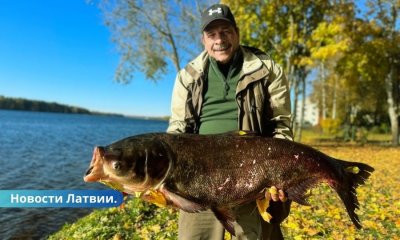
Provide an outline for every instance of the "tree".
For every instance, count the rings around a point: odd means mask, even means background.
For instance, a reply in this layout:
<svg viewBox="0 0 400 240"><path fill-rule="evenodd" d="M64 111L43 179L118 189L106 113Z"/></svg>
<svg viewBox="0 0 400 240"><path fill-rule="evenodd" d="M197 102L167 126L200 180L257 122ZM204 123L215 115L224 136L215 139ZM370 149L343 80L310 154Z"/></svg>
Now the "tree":
<svg viewBox="0 0 400 240"><path fill-rule="evenodd" d="M399 87L397 69L399 69L398 59L399 53L399 34L395 24L397 22L396 18L399 8L394 5L394 1L369 1L371 9L363 19L352 16L351 11L346 14L332 14L333 19L342 19L340 26L344 29L334 34L331 43L319 38L315 31L313 37L317 42L321 42L325 45L317 51L311 48L311 62L315 64L316 60L325 64L320 68L324 70L321 78L322 84L318 84L315 92L324 103L320 105L327 117L327 107L331 106L333 110L341 105L339 114L343 122L354 122L350 119L359 118L363 114L358 121L369 118L369 122L383 121L382 115L390 116L392 128L392 145L398 144L398 125ZM333 49L331 56L325 54L325 51L319 51L329 47ZM335 116L337 111L332 111L331 117ZM346 7L343 11L338 10L335 12L346 12ZM341 5L345 6L344 1L340 1ZM340 92L336 91L337 87L341 88ZM365 125L365 121L358 124ZM319 53L324 53L321 58ZM383 114L386 110L389 114ZM383 99L387 99L386 104Z"/></svg>
<svg viewBox="0 0 400 240"><path fill-rule="evenodd" d="M314 81L313 98L319 104L321 126L333 125L336 126L342 122L338 117L339 116L338 107L343 96L339 96L346 90L339 91L343 85L343 81L336 71L337 66L341 59L349 48L351 44L350 38L346 33L348 29L346 25L354 19L354 5L345 1L336 2L332 0L332 6L331 10L326 12L324 18L313 31L310 38L307 42L307 45L310 50L310 56L302 58L303 64L316 69L318 74Z"/></svg>
<svg viewBox="0 0 400 240"><path fill-rule="evenodd" d="M342 99L347 101L340 106L346 106L353 108L360 108L363 113L368 112L376 114L385 114L387 106L384 101L386 97L385 92L383 75L385 75L386 68L385 59L379 46L384 47L374 39L378 29L370 23L361 19L357 19L348 26L346 31L351 40L351 45L337 64L336 71L342 80L341 91L346 95L342 95ZM348 109L344 111L350 113Z"/></svg>
<svg viewBox="0 0 400 240"><path fill-rule="evenodd" d="M115 74L115 79L120 82L127 83L133 79L133 73L138 71L144 73L146 78L157 81L160 76L170 70L171 65L178 72L181 67L181 63L200 51L200 10L203 8L205 1L200 2L198 1L187 3L180 1L154 0L147 1L141 0L100 0L98 5L104 14L106 27L108 26L112 34L112 40L116 45L121 58Z"/></svg>
<svg viewBox="0 0 400 240"><path fill-rule="evenodd" d="M386 94L387 105L387 109L391 124L392 142L393 146L399 146L399 128L400 106L399 81L400 57L400 33L397 25L399 21L398 16L400 12L400 1L396 0L372 0L368 2L369 10L365 18L373 32L366 41L374 52L373 60L377 63L375 66L371 65L367 67L375 70L375 76L373 76L384 80L382 85L384 86ZM367 71L370 75L374 74L371 70Z"/></svg>
<svg viewBox="0 0 400 240"><path fill-rule="evenodd" d="M377 0L368 2L370 5L371 13L376 13L376 22L381 27L382 31L380 38L384 43L386 47L384 53L387 60L387 64L388 68L385 76L385 87L387 96L388 112L391 124L392 140L392 146L399 146L399 122L400 110L399 105L400 101L399 90L399 82L398 78L400 71L400 48L399 44L400 40L400 34L397 27L398 20L398 16L400 12L400 1L396 0Z"/></svg>

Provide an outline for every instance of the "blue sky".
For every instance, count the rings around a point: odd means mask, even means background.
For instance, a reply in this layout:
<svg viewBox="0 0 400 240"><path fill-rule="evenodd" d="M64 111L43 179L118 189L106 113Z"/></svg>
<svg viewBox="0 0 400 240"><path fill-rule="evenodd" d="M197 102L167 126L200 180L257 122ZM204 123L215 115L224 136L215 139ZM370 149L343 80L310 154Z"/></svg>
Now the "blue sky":
<svg viewBox="0 0 400 240"><path fill-rule="evenodd" d="M114 72L119 61L119 57L111 40L111 33L104 25L101 11L94 4L89 4L84 0L0 0L0 95L11 97L17 97L55 102L86 108L90 110L140 116L165 116L170 114L170 99L176 72L171 72L162 79L156 83L147 80L139 73L134 73L135 79L129 84L125 85L114 82Z"/></svg>

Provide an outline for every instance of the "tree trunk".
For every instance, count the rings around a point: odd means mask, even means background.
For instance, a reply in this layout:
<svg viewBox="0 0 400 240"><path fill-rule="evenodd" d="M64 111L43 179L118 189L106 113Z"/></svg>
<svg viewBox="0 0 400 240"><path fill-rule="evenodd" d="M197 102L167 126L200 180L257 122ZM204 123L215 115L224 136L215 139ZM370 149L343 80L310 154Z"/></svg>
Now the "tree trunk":
<svg viewBox="0 0 400 240"><path fill-rule="evenodd" d="M335 74L334 79L334 84L332 104L332 119L336 119L337 105L337 77Z"/></svg>
<svg viewBox="0 0 400 240"><path fill-rule="evenodd" d="M306 85L305 74L302 74L300 81L301 85L301 92L302 90L301 96L302 94L303 101L301 101L300 112L300 116L299 123L297 127L297 134L295 134L297 137L297 141L300 142L301 142L302 136L302 132L304 120L305 107L306 95Z"/></svg>
<svg viewBox="0 0 400 240"><path fill-rule="evenodd" d="M292 112L293 116L293 122L292 120L293 125L293 129L294 139L295 139L298 125L297 120L297 116L298 100L299 90L298 77L296 73L296 76L293 76L293 80L294 98L294 108Z"/></svg>
<svg viewBox="0 0 400 240"><path fill-rule="evenodd" d="M322 85L322 119L326 119L327 117L327 105L326 100L327 96L326 91L326 78L325 67L323 62L321 62L320 67L320 74Z"/></svg>
<svg viewBox="0 0 400 240"><path fill-rule="evenodd" d="M389 73L385 79L386 92L387 94L388 112L390 120L391 126L391 131L392 137L391 142L392 146L399 146L399 124L398 107L396 101L395 101L398 97L399 96L394 96L397 92L395 88L397 88L394 83L397 82L396 79L397 77L395 64L391 60L391 64Z"/></svg>

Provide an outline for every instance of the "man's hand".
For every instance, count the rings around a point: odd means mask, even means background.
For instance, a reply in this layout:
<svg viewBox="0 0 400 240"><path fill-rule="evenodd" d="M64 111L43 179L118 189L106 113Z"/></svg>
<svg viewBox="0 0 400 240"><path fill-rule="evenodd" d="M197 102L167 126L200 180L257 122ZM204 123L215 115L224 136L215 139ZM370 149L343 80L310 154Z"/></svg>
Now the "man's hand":
<svg viewBox="0 0 400 240"><path fill-rule="evenodd" d="M279 190L274 186L273 186L264 192L265 197L266 198L256 199L256 203L260 214L264 221L269 222L272 218L272 216L267 210L270 204L270 200L274 201L275 202L279 201L284 202L288 200L286 195L283 190Z"/></svg>
<svg viewBox="0 0 400 240"><path fill-rule="evenodd" d="M281 202L285 202L287 201L287 197L283 190L279 189L279 190L274 186L273 186L268 190L270 191L266 191L265 194L267 199L272 199L272 201L276 201L275 202L280 200ZM270 196L267 196L268 195Z"/></svg>

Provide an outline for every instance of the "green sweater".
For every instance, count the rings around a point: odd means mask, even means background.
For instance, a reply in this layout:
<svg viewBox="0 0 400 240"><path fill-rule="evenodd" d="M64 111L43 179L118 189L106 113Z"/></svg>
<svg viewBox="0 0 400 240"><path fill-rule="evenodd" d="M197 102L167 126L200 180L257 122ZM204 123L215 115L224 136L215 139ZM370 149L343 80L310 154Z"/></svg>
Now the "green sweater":
<svg viewBox="0 0 400 240"><path fill-rule="evenodd" d="M224 66L220 65L212 58L209 59L210 63L208 68L207 81L203 103L200 118L200 123L199 134L214 134L238 130L238 108L235 95L236 93L236 88L239 78L243 62L243 58L240 54L236 54L233 59L232 63Z"/></svg>

